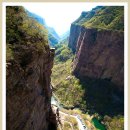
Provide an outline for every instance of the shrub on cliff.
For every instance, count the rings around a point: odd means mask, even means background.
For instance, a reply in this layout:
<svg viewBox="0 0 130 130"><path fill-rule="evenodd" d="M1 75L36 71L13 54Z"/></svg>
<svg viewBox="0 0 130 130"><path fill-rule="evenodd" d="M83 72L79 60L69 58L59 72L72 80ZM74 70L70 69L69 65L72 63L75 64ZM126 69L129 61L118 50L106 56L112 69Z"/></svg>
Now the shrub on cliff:
<svg viewBox="0 0 130 130"><path fill-rule="evenodd" d="M81 25L89 28L105 29L114 30L116 30L123 31L124 29L124 7L122 6L97 6L97 7L88 12L87 12L85 16L83 15L82 15L74 22L72 23L75 24Z"/></svg>
<svg viewBox="0 0 130 130"><path fill-rule="evenodd" d="M67 61L67 60L72 58L73 55L71 50L67 47L67 44L58 44L56 47L56 53L55 51L56 57L56 61L59 62L63 62Z"/></svg>
<svg viewBox="0 0 130 130"><path fill-rule="evenodd" d="M119 116L115 116L112 118L108 116L104 116L104 117L103 121L106 126L107 130L123 130L124 128L124 117L121 115L117 115Z"/></svg>
<svg viewBox="0 0 130 130"><path fill-rule="evenodd" d="M17 52L17 47L22 45L25 49L25 46L30 46L38 52L44 51L45 52L47 46L48 48L48 35L46 29L38 23L32 18L28 16L24 8L20 6L7 6L6 9L6 35L7 53L7 60L8 60L12 59L13 55L16 55L13 53Z"/></svg>

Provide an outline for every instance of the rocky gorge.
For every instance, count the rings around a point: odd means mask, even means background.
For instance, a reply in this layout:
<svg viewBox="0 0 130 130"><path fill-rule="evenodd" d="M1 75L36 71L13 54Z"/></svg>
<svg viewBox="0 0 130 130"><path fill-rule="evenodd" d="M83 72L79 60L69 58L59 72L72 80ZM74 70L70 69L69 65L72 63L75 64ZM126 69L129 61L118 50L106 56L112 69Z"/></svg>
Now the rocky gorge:
<svg viewBox="0 0 130 130"><path fill-rule="evenodd" d="M61 129L60 119L58 111L58 105L54 104L52 105L51 99L55 96L58 102L64 109L64 115L67 113L75 116L80 115L84 121L86 128L94 130L98 129L103 130L110 130L115 129L120 130L124 129L124 15L124 10L123 6L98 6L87 12L82 12L80 17L71 24L70 31L67 32L62 40L56 38L56 34L54 29L47 26L42 18L37 15L27 11L23 6L7 6L6 9L6 128L9 130L52 130ZM75 120L71 119L67 115L67 121L71 122L63 128L67 130L72 126L77 129L79 129ZM100 128L94 124L96 123L100 124ZM52 108L55 108L55 114ZM62 122L64 125L65 121Z"/></svg>

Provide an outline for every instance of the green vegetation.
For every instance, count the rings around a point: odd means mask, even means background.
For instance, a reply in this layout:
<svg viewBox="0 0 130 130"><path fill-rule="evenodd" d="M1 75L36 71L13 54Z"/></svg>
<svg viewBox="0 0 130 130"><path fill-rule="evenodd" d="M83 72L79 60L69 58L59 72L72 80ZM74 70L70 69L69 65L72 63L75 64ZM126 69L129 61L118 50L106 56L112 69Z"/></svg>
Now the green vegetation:
<svg viewBox="0 0 130 130"><path fill-rule="evenodd" d="M55 51L56 59L55 57L56 62L65 62L69 59L71 59L72 61L73 55L70 49L68 48L66 44L61 44L63 45L58 44L56 47L56 53Z"/></svg>
<svg viewBox="0 0 130 130"><path fill-rule="evenodd" d="M26 58L27 53L25 54L26 50L27 52L27 47L30 46L30 50L28 50L28 53L30 53L35 50L35 52L41 53L42 52L46 53L46 49L48 46L48 34L46 29L35 20L27 15L27 14L24 8L19 6L7 6L6 9L6 35L7 53L7 61L13 59L15 55L15 59L16 58L18 54L14 54L21 51L21 55L25 56Z"/></svg>
<svg viewBox="0 0 130 130"><path fill-rule="evenodd" d="M97 7L88 12L83 12L82 14L73 24L81 25L88 28L96 28L100 30L103 29L112 30L116 30L123 31L124 29L124 7L122 6L97 6Z"/></svg>
<svg viewBox="0 0 130 130"><path fill-rule="evenodd" d="M64 105L69 108L70 107L79 107L84 108L85 104L85 102L83 100L84 91L81 86L79 80L71 73L72 69L71 65L72 65L73 54L69 48L67 46L67 42L65 45L65 43L63 44L58 44L56 47L56 51L55 62L52 71L52 83L54 88L54 92L63 104ZM60 96L63 95L65 96Z"/></svg>
<svg viewBox="0 0 130 130"><path fill-rule="evenodd" d="M74 55L68 47L67 45L67 41L65 39L65 41L57 45L56 46L55 56L55 60L52 72L52 83L54 91L53 91L56 95L65 108L69 110L66 111L64 110L65 113L74 114L79 114L85 122L87 126L92 129L103 130L122 130L124 127L124 123L123 125L124 119L122 115L121 117L114 115L116 116L110 116L108 119L106 115L107 115L107 109L111 107L111 109L117 112L121 110L115 109L113 109L113 105L111 99L111 93L108 99L106 95L109 92L111 92L111 86L108 82L103 80L103 81L93 79L88 79L87 85L82 82L72 74L72 67ZM76 107L80 109L76 109L70 110L70 108L76 108ZM96 89L93 84L97 85ZM110 86L110 87L106 87L106 82L107 82L107 86ZM104 115L101 114L100 111L104 113ZM92 109L92 107L96 108L97 109ZM84 98L86 95L86 99ZM102 84L99 83L102 82ZM100 87L97 86L101 85L100 86ZM104 88L109 88L107 89ZM93 117L92 119L90 118Z"/></svg>
<svg viewBox="0 0 130 130"><path fill-rule="evenodd" d="M80 116L83 120L85 124L89 129L94 130L95 130L95 128L91 122L91 118L92 118L89 114L85 113L85 115L80 109L76 109L70 110L72 109L66 110L67 109L62 109L61 111L68 114L73 115L80 115Z"/></svg>
<svg viewBox="0 0 130 130"><path fill-rule="evenodd" d="M80 130L78 128L78 124L75 118L68 116L66 116L64 120L71 123L74 129L75 130ZM66 129L65 128L65 130L66 130Z"/></svg>
<svg viewBox="0 0 130 130"><path fill-rule="evenodd" d="M55 46L56 49L54 66L52 72L52 84L54 88L54 92L62 104L67 108L79 108L84 111L86 111L86 108L89 109L92 107L97 109L99 111L103 112L109 108L111 111L115 107L115 103L109 103L113 102L110 91L113 91L108 83L109 89L103 83L99 81L93 80L89 80L85 88L79 79L75 77L72 73L72 67L74 55L67 45L68 40L64 40L59 44ZM37 22L36 20L28 16L26 11L23 7L13 6L8 6L6 9L6 58L7 62L11 60L14 60L22 66L24 66L31 62L32 57L37 55L41 53L46 53L46 49L49 48L48 43L48 38L53 41L57 42L52 35L47 36L49 35L45 27ZM80 18L73 23L74 24L81 25L85 27L90 28L106 29L124 31L124 26L123 15L124 11L123 7L113 7L115 6L109 7L106 6L102 7L95 7L92 11L88 12L83 12ZM102 116L102 120L107 130L124 130L124 117L115 115L110 117L108 116ZM92 121L97 129L103 130L105 129L99 122L95 117ZM87 121L89 119L85 115L79 112L83 119ZM72 119L73 124L76 129L76 122ZM70 128L69 124L65 124L68 129ZM120 110L116 109L114 109L116 113ZM90 114L97 113L93 110L94 112ZM104 111L102 108L105 106ZM108 95L108 98L104 98ZM88 97L85 100L84 97ZM108 81L103 81L104 83ZM92 84L96 84L96 86ZM120 109L120 105L119 108Z"/></svg>
<svg viewBox="0 0 130 130"><path fill-rule="evenodd" d="M52 73L52 83L54 87L54 93L56 94L60 101L66 107L64 108L79 108L83 113L87 112L89 114L85 114L94 118L88 120L84 114L80 113L79 113L85 121L85 123L91 127L92 128L99 130L123 130L124 128L123 106L123 100L121 97L120 102L121 103L115 102L114 103L113 96L113 92L116 92L117 96L119 94L118 93L115 89L113 84L104 79L93 79L86 77L84 78L86 79L79 79L75 77L72 73L72 69L74 55L71 51L67 46L67 41L65 40L56 46L56 52L55 61ZM88 12L83 12L82 15L72 24L83 26L87 28L95 28L99 30L125 31L124 30L124 7L120 6L99 6ZM108 119L106 115L110 115ZM74 109L71 111L70 109L69 111L74 112ZM92 122L93 126L92 124L88 122ZM123 116L118 116L118 115L122 115Z"/></svg>
<svg viewBox="0 0 130 130"><path fill-rule="evenodd" d="M33 13L28 11L27 9L26 11L27 13L29 17L30 17L36 20L40 25L45 27L47 29L48 33L48 37L50 46L55 46L55 44L57 44L59 40L60 39L58 35L54 29L55 28L49 27L47 26L45 20L41 17L36 14Z"/></svg>
<svg viewBox="0 0 130 130"><path fill-rule="evenodd" d="M66 130L64 129L68 130L72 130L71 125L67 122L65 122L64 125L63 129Z"/></svg>
<svg viewBox="0 0 130 130"><path fill-rule="evenodd" d="M105 125L107 130L123 130L124 128L124 117L121 115L116 116L112 117L112 118L108 116L104 116L104 117L103 121Z"/></svg>

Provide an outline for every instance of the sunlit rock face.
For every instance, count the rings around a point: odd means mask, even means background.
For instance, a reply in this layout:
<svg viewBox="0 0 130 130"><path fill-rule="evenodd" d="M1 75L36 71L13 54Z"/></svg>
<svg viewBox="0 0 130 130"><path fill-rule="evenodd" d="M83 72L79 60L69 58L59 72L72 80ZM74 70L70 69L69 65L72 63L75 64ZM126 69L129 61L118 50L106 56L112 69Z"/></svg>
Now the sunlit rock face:
<svg viewBox="0 0 130 130"><path fill-rule="evenodd" d="M82 77L99 78L103 79L107 79L109 80L118 86L123 91L124 81L124 36L123 32L113 31L109 31L105 30L99 31L96 29L89 29L82 27L74 25L72 25L71 28L70 38L69 45L75 53L76 55L74 59L73 66L73 70L74 74L75 74Z"/></svg>
<svg viewBox="0 0 130 130"><path fill-rule="evenodd" d="M102 115L116 116L119 114L124 114L124 8L117 6L97 6L90 11L82 13L80 17L74 21L71 25L70 31L69 42L68 46L70 47L75 55L74 60L73 58L72 73L78 78L79 78L82 85L85 90L85 95L84 97L86 101L87 107L92 113L96 112Z"/></svg>
<svg viewBox="0 0 130 130"><path fill-rule="evenodd" d="M75 53L75 57L73 60L73 66L72 64L73 73L76 77L80 79L80 80L84 86L85 90L85 96L88 108L93 109L99 113L103 115L109 115L111 116L124 113L124 81L124 41L123 32L109 31L105 30L99 31L96 29L89 29L82 27L72 25L71 29L69 46L70 46ZM80 35L75 35L76 31L80 31L77 33Z"/></svg>

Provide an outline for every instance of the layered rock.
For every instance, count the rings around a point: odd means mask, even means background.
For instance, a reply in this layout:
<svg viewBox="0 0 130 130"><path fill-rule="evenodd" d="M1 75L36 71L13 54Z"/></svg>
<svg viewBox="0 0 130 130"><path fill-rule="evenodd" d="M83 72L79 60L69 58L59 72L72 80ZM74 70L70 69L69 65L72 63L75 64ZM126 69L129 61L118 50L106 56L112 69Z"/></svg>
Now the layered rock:
<svg viewBox="0 0 130 130"><path fill-rule="evenodd" d="M77 25L72 25L71 27L71 31L70 36L69 45L75 53L76 50L76 55L73 62L73 70L74 74L80 77L86 77L100 79L104 79L108 80L112 82L116 85L122 90L123 90L124 82L124 36L123 32L115 31L102 30L100 31L96 29L91 29L87 28Z"/></svg>

